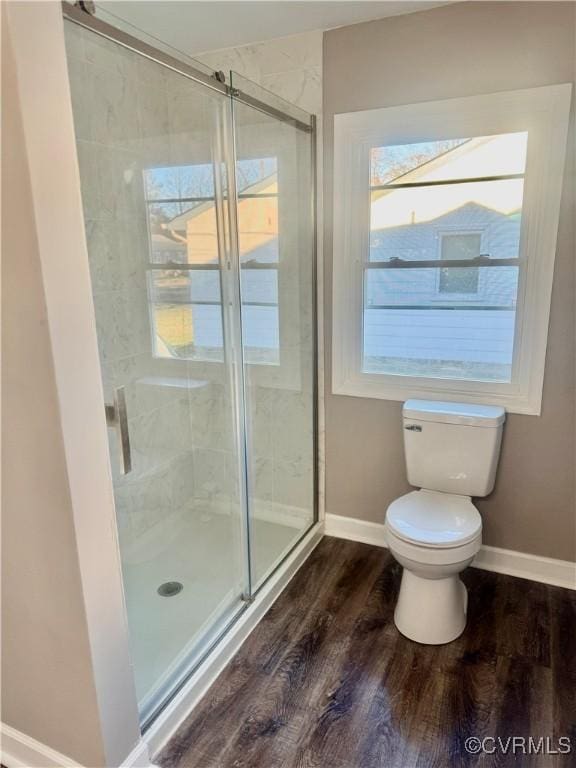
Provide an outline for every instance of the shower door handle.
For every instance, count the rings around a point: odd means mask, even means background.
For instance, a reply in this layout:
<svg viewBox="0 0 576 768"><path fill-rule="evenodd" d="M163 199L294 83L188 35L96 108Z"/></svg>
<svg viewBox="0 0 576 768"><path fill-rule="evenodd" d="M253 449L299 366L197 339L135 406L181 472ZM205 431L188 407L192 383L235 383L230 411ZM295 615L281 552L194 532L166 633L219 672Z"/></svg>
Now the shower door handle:
<svg viewBox="0 0 576 768"><path fill-rule="evenodd" d="M124 475L129 473L132 469L131 460L131 452L125 394L125 388L122 386L115 389L114 404L105 404L105 409L107 426L116 428L118 434L120 445L120 472Z"/></svg>

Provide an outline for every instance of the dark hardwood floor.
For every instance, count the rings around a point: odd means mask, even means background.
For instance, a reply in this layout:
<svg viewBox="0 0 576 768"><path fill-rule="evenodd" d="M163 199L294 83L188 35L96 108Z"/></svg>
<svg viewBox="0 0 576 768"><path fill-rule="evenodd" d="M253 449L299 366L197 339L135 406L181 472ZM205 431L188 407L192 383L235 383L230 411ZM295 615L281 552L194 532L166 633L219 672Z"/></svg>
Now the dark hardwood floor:
<svg viewBox="0 0 576 768"><path fill-rule="evenodd" d="M469 589L469 619L464 635L446 646L421 646L401 636L392 623L401 570L387 550L327 537L320 544L181 728L154 761L165 768L452 768L458 766L520 766L560 768L576 765L576 592L469 568L462 576ZM557 747L559 736L571 737L571 755L532 754L504 753L507 738L515 736L549 739L549 747ZM503 738L502 746L492 754L468 754L464 741L469 736Z"/></svg>

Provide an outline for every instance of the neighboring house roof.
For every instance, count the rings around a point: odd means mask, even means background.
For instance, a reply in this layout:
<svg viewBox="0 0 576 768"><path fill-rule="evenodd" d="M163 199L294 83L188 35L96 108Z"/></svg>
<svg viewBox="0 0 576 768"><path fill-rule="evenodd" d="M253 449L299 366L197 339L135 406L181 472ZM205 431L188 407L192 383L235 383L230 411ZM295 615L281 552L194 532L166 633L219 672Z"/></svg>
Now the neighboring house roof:
<svg viewBox="0 0 576 768"><path fill-rule="evenodd" d="M522 208L523 179L512 179L493 183L482 181L432 187L426 186L407 189L389 189L375 190L372 194L371 217L371 229L375 230L431 221L471 203L508 215ZM475 138L468 141L417 167L388 183L404 183L459 179L472 179L481 177L521 173L524 169L526 146L526 135L517 133Z"/></svg>
<svg viewBox="0 0 576 768"><path fill-rule="evenodd" d="M163 227L168 230L175 231L184 231L186 228L186 224L189 219L197 216L204 212L211 210L214 205L212 201L207 201L200 203L196 203L184 212L179 214L163 224Z"/></svg>
<svg viewBox="0 0 576 768"><path fill-rule="evenodd" d="M498 175L523 172L527 142L525 133L511 133L467 139L460 144L407 171L388 181L387 184L436 180L450 178L460 178ZM382 195L387 192L382 190Z"/></svg>
<svg viewBox="0 0 576 768"><path fill-rule="evenodd" d="M165 224L168 229L182 231L186 229L186 224L191 218L195 218L204 213L212 210L214 205L212 201L207 201L199 204L196 204L186 211L175 217ZM252 195L263 194L269 192L277 192L277 173L274 173L240 190L240 195ZM241 197L240 204L243 201Z"/></svg>
<svg viewBox="0 0 576 768"><path fill-rule="evenodd" d="M374 230L370 234L370 261L385 261L392 257L407 259L432 258L439 253L441 242L440 237L446 234L483 233L483 252L489 251L493 256L508 258L516 255L519 235L520 218L517 213L506 215L473 203L468 203L459 209L451 211L435 220Z"/></svg>
<svg viewBox="0 0 576 768"><path fill-rule="evenodd" d="M253 259L263 263L271 263L278 260L278 211L275 197L278 191L277 172L241 189L237 215L239 223L239 230L241 257L243 264ZM188 262L193 263L214 263L218 261L218 242L216 213L213 201L207 201L193 206L163 225L170 232L174 234L174 238L182 240L188 250ZM260 206L255 204L259 195L262 199Z"/></svg>
<svg viewBox="0 0 576 768"><path fill-rule="evenodd" d="M182 251L186 244L160 233L152 233L151 236L152 244L154 248L165 250L175 250Z"/></svg>
<svg viewBox="0 0 576 768"><path fill-rule="evenodd" d="M406 171L404 171L398 175L387 180L382 184L393 184L401 182L410 182L418 179L418 174L433 166L441 165L442 168L444 156L450 154L452 158L454 152L457 147L453 147L427 160ZM462 144L466 144L472 141L472 139L465 139ZM384 194L385 190L381 190L381 193Z"/></svg>

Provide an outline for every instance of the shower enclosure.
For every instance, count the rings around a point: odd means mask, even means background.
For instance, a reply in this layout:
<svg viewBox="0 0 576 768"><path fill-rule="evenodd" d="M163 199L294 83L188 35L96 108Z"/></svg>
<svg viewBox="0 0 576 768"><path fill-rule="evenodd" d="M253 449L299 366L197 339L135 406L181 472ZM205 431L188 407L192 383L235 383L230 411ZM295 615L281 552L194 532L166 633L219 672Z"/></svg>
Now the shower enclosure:
<svg viewBox="0 0 576 768"><path fill-rule="evenodd" d="M233 73L228 83L73 7L65 10L66 39L87 242L104 393L102 416L108 423L110 458L134 673L142 723L145 728L205 656L316 520L316 360L314 212L314 118Z"/></svg>

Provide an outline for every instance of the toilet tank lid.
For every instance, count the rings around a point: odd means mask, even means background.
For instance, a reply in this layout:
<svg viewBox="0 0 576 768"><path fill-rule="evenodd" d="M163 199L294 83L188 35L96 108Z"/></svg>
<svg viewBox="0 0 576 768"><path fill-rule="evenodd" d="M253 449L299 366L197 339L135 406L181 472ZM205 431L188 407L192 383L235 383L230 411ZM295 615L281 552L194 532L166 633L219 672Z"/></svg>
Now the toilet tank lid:
<svg viewBox="0 0 576 768"><path fill-rule="evenodd" d="M506 416L504 407L474 404L438 401L416 400L409 400L404 403L403 410L403 418L440 423L447 423L483 427L495 427L502 424Z"/></svg>

